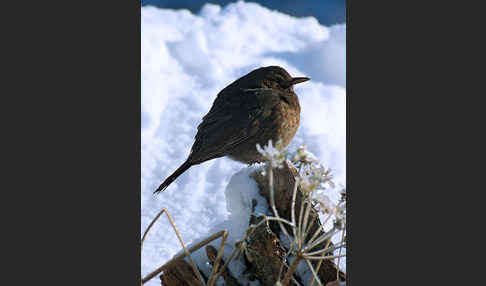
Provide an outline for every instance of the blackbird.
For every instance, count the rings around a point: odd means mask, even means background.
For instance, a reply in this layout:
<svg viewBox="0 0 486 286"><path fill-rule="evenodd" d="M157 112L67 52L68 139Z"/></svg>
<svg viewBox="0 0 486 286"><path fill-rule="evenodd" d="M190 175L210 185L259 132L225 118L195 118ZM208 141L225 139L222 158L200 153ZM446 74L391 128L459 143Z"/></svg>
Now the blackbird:
<svg viewBox="0 0 486 286"><path fill-rule="evenodd" d="M305 77L292 77L284 68L277 66L269 66L256 69L232 83L219 92L209 112L205 115L197 128L198 130L190 153L186 161L158 187L154 194L165 190L175 179L192 166L213 159L226 156L238 161L250 164L261 162L265 159L256 149L256 144L267 145L269 140L276 142L280 139L284 147L288 145L297 132L300 120L300 107L298 98L293 89L293 85L310 80Z"/></svg>

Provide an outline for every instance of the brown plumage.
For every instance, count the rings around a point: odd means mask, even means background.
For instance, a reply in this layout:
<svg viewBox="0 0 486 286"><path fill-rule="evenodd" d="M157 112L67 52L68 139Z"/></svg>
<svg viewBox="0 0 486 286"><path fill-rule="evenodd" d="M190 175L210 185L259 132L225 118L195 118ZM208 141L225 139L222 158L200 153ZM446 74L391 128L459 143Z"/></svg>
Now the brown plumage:
<svg viewBox="0 0 486 286"><path fill-rule="evenodd" d="M175 179L192 166L216 158L227 156L235 160L250 164L263 161L263 157L256 151L256 144L263 146L267 144L269 140L276 142L281 139L284 146L287 146L295 135L299 126L300 116L300 107L298 98L293 89L293 85L310 80L305 77L293 77L284 69L278 66L270 66L256 69L232 83L221 91L217 96L210 110L204 117L198 128L194 143L187 159L175 172L164 181L154 193L160 192L166 189Z"/></svg>

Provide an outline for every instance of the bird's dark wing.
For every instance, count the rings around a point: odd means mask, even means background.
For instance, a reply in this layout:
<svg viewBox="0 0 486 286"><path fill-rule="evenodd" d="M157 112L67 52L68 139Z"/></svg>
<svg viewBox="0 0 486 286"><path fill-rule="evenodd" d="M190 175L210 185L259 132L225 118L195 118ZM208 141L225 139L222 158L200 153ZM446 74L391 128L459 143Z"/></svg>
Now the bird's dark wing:
<svg viewBox="0 0 486 286"><path fill-rule="evenodd" d="M231 96L225 95L224 101L216 99L210 111L203 117L203 121L198 127L198 131L189 158L191 162L198 163L215 158L225 156L230 151L240 144L253 137L258 135L261 130L262 123L271 115L272 111L280 101L280 90L264 88L256 89L237 89L231 90Z"/></svg>

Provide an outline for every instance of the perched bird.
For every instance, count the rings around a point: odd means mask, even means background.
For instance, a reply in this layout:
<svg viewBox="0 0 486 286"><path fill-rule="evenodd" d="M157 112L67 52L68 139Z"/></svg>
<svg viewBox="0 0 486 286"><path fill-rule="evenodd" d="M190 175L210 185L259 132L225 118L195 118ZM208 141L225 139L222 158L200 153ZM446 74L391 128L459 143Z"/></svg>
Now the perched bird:
<svg viewBox="0 0 486 286"><path fill-rule="evenodd" d="M298 98L293 89L293 85L310 80L305 77L292 77L284 68L277 66L269 66L256 69L235 81L219 92L209 112L205 115L197 128L198 130L190 153L186 161L171 175L162 183L154 193L158 193L165 190L175 179L192 166L216 158L227 156L235 160L250 164L263 161L263 156L256 150L256 144L267 145L269 140L276 142L281 139L283 146L287 146L295 135L299 126L300 118L300 107Z"/></svg>

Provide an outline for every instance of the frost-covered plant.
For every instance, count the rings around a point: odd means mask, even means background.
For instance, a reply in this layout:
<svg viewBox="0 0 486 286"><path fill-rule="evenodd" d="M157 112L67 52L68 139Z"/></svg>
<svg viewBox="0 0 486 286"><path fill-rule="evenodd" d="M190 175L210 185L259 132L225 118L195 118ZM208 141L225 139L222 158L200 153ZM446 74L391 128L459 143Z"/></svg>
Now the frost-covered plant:
<svg viewBox="0 0 486 286"><path fill-rule="evenodd" d="M290 242L290 246L286 256L292 255L296 256L282 281L276 281L280 285L288 285L300 261L304 260L313 275L311 285L316 281L318 285L323 285L317 276L322 260L338 258L346 255L341 255L341 249L345 247L345 224L346 220L345 189L342 193L341 200L335 205L325 193L327 187L334 188L333 178L330 169L324 168L314 156L306 150L305 146L301 146L290 156L291 162L299 169L292 195L291 223L279 221L280 228ZM267 159L271 206L276 218L279 218L274 199L273 173L272 168L281 167L288 155L284 148L273 147L271 140L268 145L261 148L258 144L256 149ZM310 212L312 206L323 214L325 218L320 227L308 239L312 226ZM298 215L295 209L296 195L299 186L303 196L301 202L300 211ZM341 231L341 242L331 246L331 238ZM334 220L333 227L326 232L323 227L330 218ZM292 228L292 237L287 232L282 223L288 223ZM325 248L316 251L315 248L325 242ZM312 265L311 260L319 260L316 268ZM331 255L336 249L340 249L338 255ZM339 260L336 267L339 275Z"/></svg>
<svg viewBox="0 0 486 286"><path fill-rule="evenodd" d="M281 169L282 165L286 158L286 151L283 145L281 140L277 141L276 145L274 148L272 141L273 140L269 140L268 145L264 146L263 148L258 144L256 144L256 148L259 153L266 159L266 161L270 163L271 167L275 168L276 167Z"/></svg>

